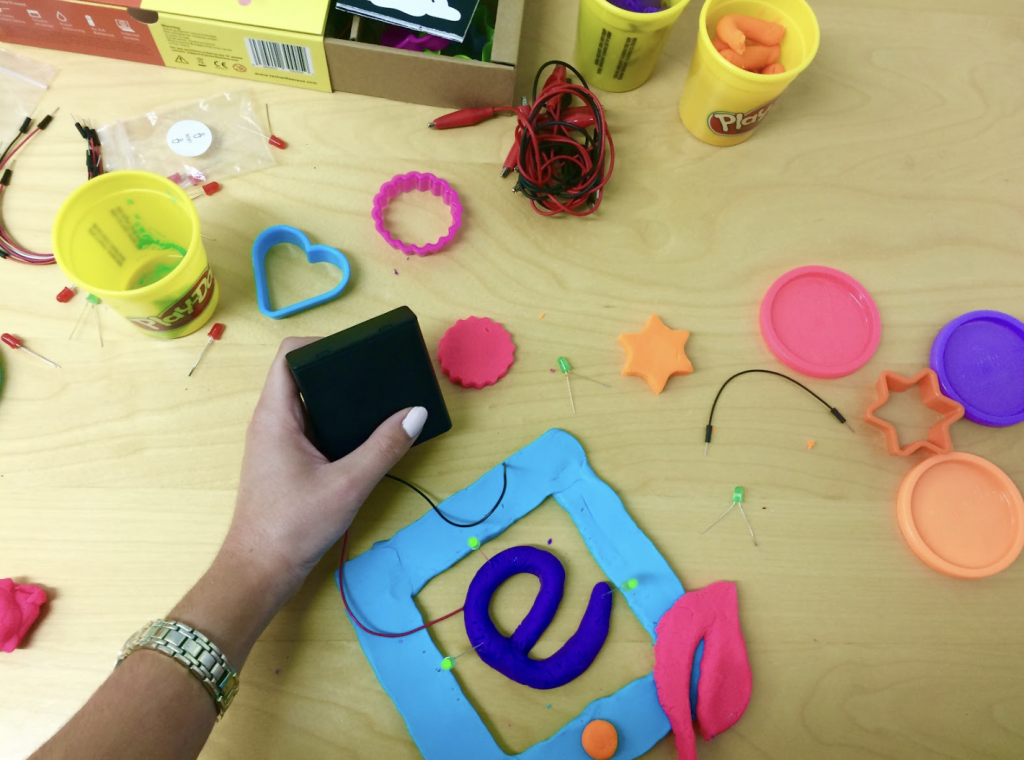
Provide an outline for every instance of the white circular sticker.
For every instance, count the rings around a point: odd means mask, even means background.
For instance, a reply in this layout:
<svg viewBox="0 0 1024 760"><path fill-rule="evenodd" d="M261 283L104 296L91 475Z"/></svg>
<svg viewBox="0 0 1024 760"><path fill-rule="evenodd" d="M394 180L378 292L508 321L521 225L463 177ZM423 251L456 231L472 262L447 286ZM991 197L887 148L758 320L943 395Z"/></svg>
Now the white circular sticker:
<svg viewBox="0 0 1024 760"><path fill-rule="evenodd" d="M212 132L204 123L194 120L184 120L176 123L169 128L167 135L167 144L172 151L179 155L189 157L202 156L212 145Z"/></svg>

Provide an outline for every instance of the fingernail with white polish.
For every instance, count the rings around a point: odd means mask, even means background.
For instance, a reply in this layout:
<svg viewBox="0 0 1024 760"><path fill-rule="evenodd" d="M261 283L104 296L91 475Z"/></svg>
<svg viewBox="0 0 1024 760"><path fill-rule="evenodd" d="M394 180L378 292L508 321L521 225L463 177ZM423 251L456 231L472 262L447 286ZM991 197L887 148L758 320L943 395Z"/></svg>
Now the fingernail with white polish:
<svg viewBox="0 0 1024 760"><path fill-rule="evenodd" d="M426 409L422 407L413 407L402 422L402 427L410 438L416 438L422 430L427 419L428 413Z"/></svg>

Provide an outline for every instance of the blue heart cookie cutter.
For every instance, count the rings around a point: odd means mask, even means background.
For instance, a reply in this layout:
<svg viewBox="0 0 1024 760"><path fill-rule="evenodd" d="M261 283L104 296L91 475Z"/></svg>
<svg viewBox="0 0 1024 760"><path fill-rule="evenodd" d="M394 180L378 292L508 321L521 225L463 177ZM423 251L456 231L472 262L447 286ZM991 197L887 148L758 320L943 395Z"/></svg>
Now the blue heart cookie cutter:
<svg viewBox="0 0 1024 760"><path fill-rule="evenodd" d="M300 229L287 225L276 225L266 229L258 235L253 244L252 255L258 306L261 312L266 316L273 319L285 318L330 301L340 295L350 280L351 268L346 256L340 251L332 247L324 245L312 245L309 239ZM337 267L343 273L340 282L332 289L324 293L278 309L272 309L266 273L266 257L270 250L278 244L291 244L299 248L304 252L309 263L329 263Z"/></svg>

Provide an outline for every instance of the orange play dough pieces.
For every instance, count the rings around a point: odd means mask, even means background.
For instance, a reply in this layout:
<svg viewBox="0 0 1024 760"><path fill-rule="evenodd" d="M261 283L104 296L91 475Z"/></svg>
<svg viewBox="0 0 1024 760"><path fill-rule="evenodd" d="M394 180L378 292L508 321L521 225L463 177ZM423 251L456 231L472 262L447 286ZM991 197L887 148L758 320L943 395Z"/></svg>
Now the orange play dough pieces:
<svg viewBox="0 0 1024 760"><path fill-rule="evenodd" d="M581 739L583 748L587 755L594 760L610 760L617 750L618 740L617 732L612 724L604 720L593 720L584 728Z"/></svg>
<svg viewBox="0 0 1024 760"><path fill-rule="evenodd" d="M766 46L774 46L780 44L786 33L786 28L782 25L749 16L737 14L730 14L721 18L716 26L717 36L723 40L734 52L740 55L744 55L747 39L752 40Z"/></svg>
<svg viewBox="0 0 1024 760"><path fill-rule="evenodd" d="M734 65L745 70L759 72L766 67L775 64L779 58L782 50L779 45L773 46L748 46L743 54L739 54L728 48L720 51L720 55Z"/></svg>
<svg viewBox="0 0 1024 760"><path fill-rule="evenodd" d="M785 68L778 60L781 54L780 44L786 33L786 28L779 24L748 16L737 14L730 14L721 18L716 26L717 35L712 41L713 46L727 61L744 70L767 75L785 73Z"/></svg>
<svg viewBox="0 0 1024 760"><path fill-rule="evenodd" d="M619 335L619 341L626 352L626 363L622 371L622 375L642 377L656 394L661 394L669 377L676 375L687 375L693 373L693 367L685 352L685 345L690 335L689 331L669 329L657 315L652 315L647 321L642 331L638 333L630 333Z"/></svg>

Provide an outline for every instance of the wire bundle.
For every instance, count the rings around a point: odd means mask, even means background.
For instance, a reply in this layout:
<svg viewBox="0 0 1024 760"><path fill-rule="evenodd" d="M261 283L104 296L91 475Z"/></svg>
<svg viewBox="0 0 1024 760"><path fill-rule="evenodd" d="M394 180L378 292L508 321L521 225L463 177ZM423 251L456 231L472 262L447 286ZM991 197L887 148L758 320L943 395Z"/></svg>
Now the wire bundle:
<svg viewBox="0 0 1024 760"><path fill-rule="evenodd" d="M530 199L536 211L545 216L567 213L576 216L586 216L596 211L600 204L603 190L614 169L614 148L602 106L580 73L569 64L559 61L549 61L542 65L535 76L532 106L515 109L519 122L516 131L518 180L515 190ZM539 92L537 88L544 69L552 64L556 67ZM579 80L578 84L567 81L566 69L573 72ZM585 106L572 108L574 98L582 101Z"/></svg>
<svg viewBox="0 0 1024 760"><path fill-rule="evenodd" d="M31 118L26 118L15 137L0 155L0 205L14 173L10 165L17 156L37 135L48 127L59 109L46 116L33 128ZM2 214L0 214L0 257L32 265L46 265L55 263L54 254L30 251L15 241L4 225ZM86 158L87 176L91 179L103 173L99 139L95 131L76 122L75 126L88 145Z"/></svg>
<svg viewBox="0 0 1024 760"><path fill-rule="evenodd" d="M76 119L75 126L82 138L86 140L87 144L86 158L87 176L90 180L104 173L101 151L101 146L98 135L95 129L81 123Z"/></svg>

